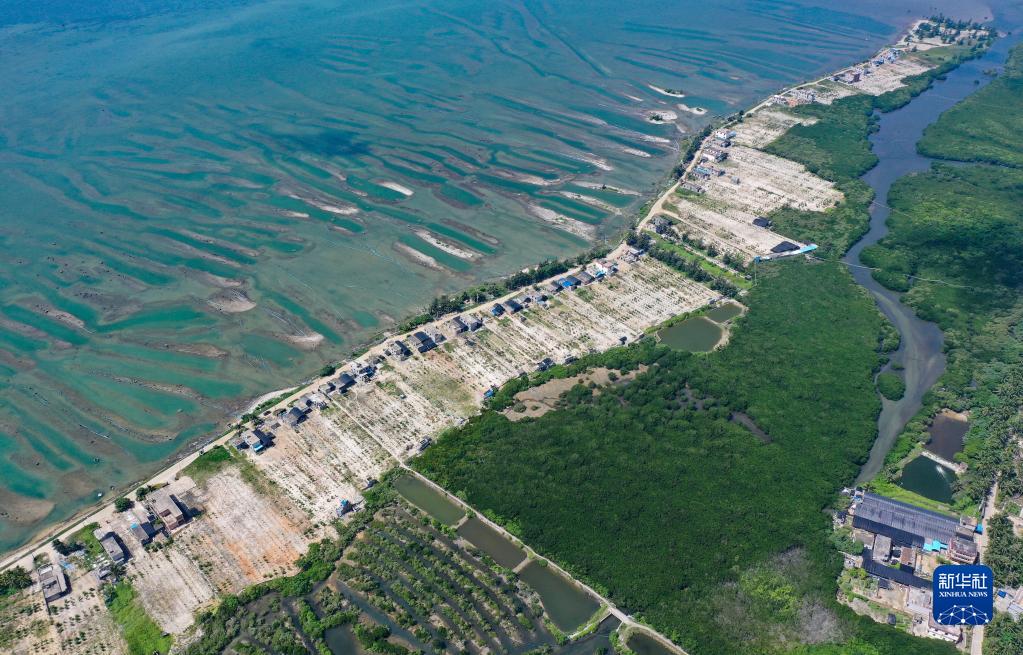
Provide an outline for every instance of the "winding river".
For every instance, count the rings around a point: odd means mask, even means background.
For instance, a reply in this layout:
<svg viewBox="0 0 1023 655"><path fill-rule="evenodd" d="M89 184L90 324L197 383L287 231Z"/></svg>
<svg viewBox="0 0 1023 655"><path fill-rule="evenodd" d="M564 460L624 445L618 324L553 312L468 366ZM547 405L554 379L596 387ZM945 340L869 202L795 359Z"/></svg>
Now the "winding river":
<svg viewBox="0 0 1023 655"><path fill-rule="evenodd" d="M1023 22L1019 13L998 20L1000 30L1013 29L1013 34L999 39L982 57L964 63L901 109L880 115L880 129L869 138L879 163L861 178L875 190L875 199L870 212L871 218L869 232L849 250L843 260L848 265L855 280L869 291L882 311L899 331L902 341L888 366L898 364L904 367L906 390L903 399L892 401L882 398L883 408L878 420L878 437L873 446L868 460L861 469L857 483L862 483L874 477L881 469L888 452L906 424L921 409L923 396L935 383L945 370L946 360L943 350L943 335L937 325L920 319L911 308L901 302L899 293L886 289L871 277L869 270L861 267L860 256L863 249L878 242L888 231L886 223L890 211L887 205L888 192L895 181L907 174L929 170L932 160L919 154L916 145L925 129L945 111L988 83L993 77L984 74L985 70L1001 68L1011 47L1019 41L1018 28Z"/></svg>

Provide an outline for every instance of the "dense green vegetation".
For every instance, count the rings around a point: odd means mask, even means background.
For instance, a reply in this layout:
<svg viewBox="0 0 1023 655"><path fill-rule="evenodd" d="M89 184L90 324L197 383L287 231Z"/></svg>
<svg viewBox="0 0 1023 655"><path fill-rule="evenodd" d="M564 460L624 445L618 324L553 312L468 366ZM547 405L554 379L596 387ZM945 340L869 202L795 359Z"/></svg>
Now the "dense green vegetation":
<svg viewBox="0 0 1023 655"><path fill-rule="evenodd" d="M1004 614L997 614L991 624L986 628L984 644L984 655L1017 655L1023 652L1023 620L1014 621L1010 615Z"/></svg>
<svg viewBox="0 0 1023 655"><path fill-rule="evenodd" d="M1015 48L1006 64L1004 73L987 86L943 114L939 120L927 128L918 146L920 152L931 157L966 161L985 162L1023 168L1023 112L1018 110L1018 104L1023 96L1023 49Z"/></svg>
<svg viewBox="0 0 1023 655"><path fill-rule="evenodd" d="M987 528L989 535L988 551L985 555L985 561L994 571L998 584L1015 588L1023 585L1023 538L1015 536L1012 523L1006 516L999 514L989 521Z"/></svg>
<svg viewBox="0 0 1023 655"><path fill-rule="evenodd" d="M887 371L879 374L876 381L878 390L884 397L890 400L898 400L904 395L906 387L902 377L896 373Z"/></svg>
<svg viewBox="0 0 1023 655"><path fill-rule="evenodd" d="M749 313L739 320L727 348L701 357L642 343L599 356L624 369L643 363L651 367L631 382L595 392L579 384L562 398L562 407L539 418L514 423L492 410L444 436L416 464L423 472L513 528L526 541L697 653L763 653L781 650L818 631L802 619L813 606L838 617L835 630L821 638L841 643L857 637L883 653L948 653L947 645L922 642L852 615L833 601L840 561L831 541L830 521L821 510L834 500L836 490L853 478L874 437L879 404L872 380L879 364L882 317L841 267L793 261L770 266L765 280L748 295ZM767 444L730 419L732 411L744 411L772 437ZM765 598L777 612L751 612ZM494 399L497 406L508 399L503 391ZM685 387L701 404L689 402Z"/></svg>
<svg viewBox="0 0 1023 655"><path fill-rule="evenodd" d="M876 129L875 111L885 112L899 108L930 86L933 80L959 64L962 60L982 53L983 45L974 43L971 47L952 47L940 50L941 57L934 69L906 79L904 87L880 96L856 95L840 99L830 105L808 104L789 110L794 113L816 119L813 125L796 125L765 148L767 152L804 164L809 171L836 183L836 188L845 194L845 200L824 212L804 211L785 206L770 216L777 230L801 241L817 243L823 256L839 257L868 230L869 208L874 192L859 178L876 164L877 160L866 137Z"/></svg>
<svg viewBox="0 0 1023 655"><path fill-rule="evenodd" d="M119 512L123 512L128 510L135 506L135 501L129 498L121 496L117 498L114 503L115 511Z"/></svg>
<svg viewBox="0 0 1023 655"><path fill-rule="evenodd" d="M0 597L9 595L28 587L33 583L30 575L23 567L17 566L6 570L0 573Z"/></svg>
<svg viewBox="0 0 1023 655"><path fill-rule="evenodd" d="M106 588L108 606L112 618L119 625L130 655L152 655L156 653L164 654L168 652L173 641L172 636L164 636L163 631L146 612L129 582L122 581Z"/></svg>
<svg viewBox="0 0 1023 655"><path fill-rule="evenodd" d="M863 262L879 268L874 277L888 287L906 292L903 298L923 318L937 322L945 334L948 363L946 373L925 400L923 411L911 422L890 455L886 472L890 479L896 475L896 462L918 442L926 439L927 420L943 407L971 411L971 427L962 457L970 466L958 482L957 506L964 509L975 506L984 498L995 476L1001 474L1007 496L1023 496L1023 471L1016 462L1011 434L1021 426L1017 410L1023 396L1023 342L1018 327L1023 316L1020 294L1023 280L1023 170L986 165L956 166L936 164L929 173L905 177L894 185L888 198L893 211L889 220L890 232L878 245L863 251Z"/></svg>

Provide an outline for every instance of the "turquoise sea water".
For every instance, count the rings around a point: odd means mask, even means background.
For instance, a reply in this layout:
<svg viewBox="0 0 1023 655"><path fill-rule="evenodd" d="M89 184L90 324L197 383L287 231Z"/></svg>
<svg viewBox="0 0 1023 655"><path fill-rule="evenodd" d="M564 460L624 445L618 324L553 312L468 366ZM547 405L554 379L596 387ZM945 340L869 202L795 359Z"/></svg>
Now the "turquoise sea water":
<svg viewBox="0 0 1023 655"><path fill-rule="evenodd" d="M933 3L864 3L851 10L801 1L705 2L376 1L49 0L0 5L0 357L0 551L19 545L47 524L68 516L111 488L137 479L215 433L218 423L258 393L285 386L348 352L440 293L582 249L621 228L674 164L676 139L701 121L649 85L684 89L686 104L726 114L786 83L814 76L872 51ZM574 231L558 230L542 218L549 211L573 219ZM654 125L647 114L675 110L680 120Z"/></svg>

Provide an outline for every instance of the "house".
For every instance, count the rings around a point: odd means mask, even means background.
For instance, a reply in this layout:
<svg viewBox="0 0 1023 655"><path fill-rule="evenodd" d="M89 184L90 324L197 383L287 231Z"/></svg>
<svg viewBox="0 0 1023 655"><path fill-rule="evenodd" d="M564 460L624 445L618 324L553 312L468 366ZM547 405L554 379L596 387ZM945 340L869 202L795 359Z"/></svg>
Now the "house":
<svg viewBox="0 0 1023 655"><path fill-rule="evenodd" d="M559 281L555 280L549 282L547 286L549 292L553 294L559 293L563 289Z"/></svg>
<svg viewBox="0 0 1023 655"><path fill-rule="evenodd" d="M470 331L477 331L483 327L483 323L482 319L475 315L471 315L466 318L467 325Z"/></svg>
<svg viewBox="0 0 1023 655"><path fill-rule="evenodd" d="M490 311L491 315L496 318L502 316L505 312L505 308L499 303L495 303Z"/></svg>
<svg viewBox="0 0 1023 655"><path fill-rule="evenodd" d="M681 187L686 190L698 194L704 194L704 188L697 184L688 181L682 183Z"/></svg>
<svg viewBox="0 0 1023 655"><path fill-rule="evenodd" d="M107 556L113 563L118 564L125 562L128 558L128 554L115 533L109 531L100 536L101 531L97 530L95 535L103 548Z"/></svg>
<svg viewBox="0 0 1023 655"><path fill-rule="evenodd" d="M962 634L962 630L959 626L951 625L945 625L937 623L932 614L928 614L928 626L927 633L928 637L945 640L951 643L958 643Z"/></svg>
<svg viewBox="0 0 1023 655"><path fill-rule="evenodd" d="M169 531L181 526L187 521L187 516L180 506L176 497L171 493L164 489L155 491L151 496L151 506L156 517L163 522L165 528Z"/></svg>
<svg viewBox="0 0 1023 655"><path fill-rule="evenodd" d="M977 561L978 551L977 546L972 539L968 540L958 536L952 538L949 544L949 557L955 562L962 564L973 564Z"/></svg>
<svg viewBox="0 0 1023 655"><path fill-rule="evenodd" d="M284 414L284 419L287 424L293 428L296 428L306 416L306 411L299 407L293 406Z"/></svg>
<svg viewBox="0 0 1023 655"><path fill-rule="evenodd" d="M574 276L579 280L581 285L586 285L591 283L594 281L594 277L585 271L581 271Z"/></svg>
<svg viewBox="0 0 1023 655"><path fill-rule="evenodd" d="M465 322L459 317L454 317L450 322L451 326L455 329L456 334L460 334L465 332L469 329Z"/></svg>
<svg viewBox="0 0 1023 655"><path fill-rule="evenodd" d="M247 433L244 440L247 446L251 448L253 451L258 453L273 445L273 434L264 431L260 428L254 428L251 432Z"/></svg>
<svg viewBox="0 0 1023 655"><path fill-rule="evenodd" d="M581 281L577 276L573 275L568 275L563 278L562 284L564 288L572 289L580 285Z"/></svg>
<svg viewBox="0 0 1023 655"><path fill-rule="evenodd" d="M416 331L410 338L413 346L421 353L425 353L437 347L437 345L429 335L422 331Z"/></svg>
<svg viewBox="0 0 1023 655"><path fill-rule="evenodd" d="M418 449L421 453L433 443L432 438L427 437L423 439L419 442Z"/></svg>
<svg viewBox="0 0 1023 655"><path fill-rule="evenodd" d="M323 384L322 384L317 387L317 392L325 397L336 390L336 388L333 382L329 381Z"/></svg>
<svg viewBox="0 0 1023 655"><path fill-rule="evenodd" d="M554 366L554 362L549 356L538 362L537 367L536 366L537 371L542 372L547 370Z"/></svg>
<svg viewBox="0 0 1023 655"><path fill-rule="evenodd" d="M718 139L728 140L732 139L737 136L737 132L733 130L723 129L717 129L713 134L714 137Z"/></svg>
<svg viewBox="0 0 1023 655"><path fill-rule="evenodd" d="M151 542L154 537L156 536L157 532L150 519L147 512L144 517L139 517L136 513L135 518L130 525L129 529L140 545L144 546Z"/></svg>
<svg viewBox="0 0 1023 655"><path fill-rule="evenodd" d="M60 567L53 564L49 564L41 567L37 570L40 586L46 602L51 602L61 597L67 593L69 589L66 576L64 572Z"/></svg>
<svg viewBox="0 0 1023 655"><path fill-rule="evenodd" d="M854 506L853 527L877 534L882 534L891 538L892 543L905 547L923 548L925 543L932 544L935 540L946 545L953 539L958 522L955 518L871 493L864 493L861 501Z"/></svg>
<svg viewBox="0 0 1023 655"><path fill-rule="evenodd" d="M400 340L396 340L387 348L386 352L396 357L403 361L409 358L412 354L412 352L404 342Z"/></svg>
<svg viewBox="0 0 1023 655"><path fill-rule="evenodd" d="M353 504L347 499L342 499L336 511L338 517L342 517L353 510L354 508Z"/></svg>
<svg viewBox="0 0 1023 655"><path fill-rule="evenodd" d="M636 258L641 257L645 252L645 250L639 248L633 247L628 248L628 254Z"/></svg>
<svg viewBox="0 0 1023 655"><path fill-rule="evenodd" d="M791 252L799 249L799 246L791 242L786 240L781 242L772 248L770 252L778 254L782 253Z"/></svg>
<svg viewBox="0 0 1023 655"><path fill-rule="evenodd" d="M377 371L377 367L371 363L364 366L358 367L356 372L362 381L367 382L374 377Z"/></svg>
<svg viewBox="0 0 1023 655"><path fill-rule="evenodd" d="M752 222L753 225L759 227L767 229L773 225L772 221L771 221L765 217L757 216Z"/></svg>
<svg viewBox="0 0 1023 655"><path fill-rule="evenodd" d="M902 567L915 570L916 562L916 549L909 547L902 547L900 555L899 562Z"/></svg>
<svg viewBox="0 0 1023 655"><path fill-rule="evenodd" d="M337 378L335 383L339 393L343 393L356 384L356 380L350 373L341 373Z"/></svg>
<svg viewBox="0 0 1023 655"><path fill-rule="evenodd" d="M728 153L718 148L710 147L703 150L702 157L704 160L708 160L716 162L721 162L728 158Z"/></svg>
<svg viewBox="0 0 1023 655"><path fill-rule="evenodd" d="M517 300L511 299L504 303L508 310L512 314L522 311L523 307Z"/></svg>
<svg viewBox="0 0 1023 655"><path fill-rule="evenodd" d="M664 234L672 225L671 221L666 217L660 215L653 218L651 225L657 234Z"/></svg>

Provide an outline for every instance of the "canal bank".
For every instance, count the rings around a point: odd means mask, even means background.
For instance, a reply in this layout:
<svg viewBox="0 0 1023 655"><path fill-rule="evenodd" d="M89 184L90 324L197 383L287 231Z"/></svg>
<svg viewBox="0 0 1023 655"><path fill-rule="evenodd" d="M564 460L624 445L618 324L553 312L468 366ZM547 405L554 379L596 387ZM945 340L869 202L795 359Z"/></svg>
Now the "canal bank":
<svg viewBox="0 0 1023 655"><path fill-rule="evenodd" d="M997 23L1000 30L1013 30L1009 35L1002 35L982 57L964 62L902 108L879 115L878 128L869 138L873 151L878 158L877 165L860 178L874 190L875 198L870 207L870 224L868 233L851 247L842 261L847 264L856 282L865 288L877 302L879 308L900 333L901 343L884 370L901 367L906 388L903 398L894 401L882 398L882 410L878 418L878 436L857 479L858 484L869 481L881 471L888 453L909 420L921 410L924 396L945 371L944 337L936 324L920 319L912 308L902 302L900 293L886 288L874 279L860 259L863 250L881 240L888 232L887 222L890 212L887 201L889 190L896 181L906 175L929 170L933 159L918 154L916 146L925 129L945 111L986 85L993 77L984 72L1001 68L1011 47L1019 41L1018 30L1020 16L1015 13L1000 18Z"/></svg>

